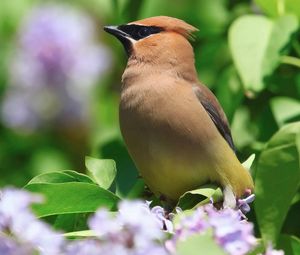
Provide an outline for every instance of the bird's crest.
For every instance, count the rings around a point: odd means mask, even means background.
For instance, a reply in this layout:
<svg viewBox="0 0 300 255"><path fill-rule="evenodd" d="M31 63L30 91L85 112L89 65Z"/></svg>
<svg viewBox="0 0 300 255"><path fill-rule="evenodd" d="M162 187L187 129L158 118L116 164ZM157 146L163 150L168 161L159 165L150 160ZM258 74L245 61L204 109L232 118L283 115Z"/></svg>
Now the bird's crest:
<svg viewBox="0 0 300 255"><path fill-rule="evenodd" d="M172 31L180 34L187 38L193 38L193 33L197 31L198 31L198 29L187 23L179 19L167 16L154 16L156 17L152 17L136 21L130 23L128 24L133 24L149 26L155 26L160 27L164 30L167 31Z"/></svg>

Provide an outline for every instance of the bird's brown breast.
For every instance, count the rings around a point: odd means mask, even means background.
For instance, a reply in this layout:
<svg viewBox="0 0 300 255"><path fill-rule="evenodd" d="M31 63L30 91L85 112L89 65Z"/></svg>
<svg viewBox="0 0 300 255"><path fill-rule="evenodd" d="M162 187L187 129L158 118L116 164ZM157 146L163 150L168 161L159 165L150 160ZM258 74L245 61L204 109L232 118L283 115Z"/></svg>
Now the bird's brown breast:
<svg viewBox="0 0 300 255"><path fill-rule="evenodd" d="M146 182L155 193L159 194L163 194L169 197L176 198L184 192L207 182L217 180L217 172L212 168L211 164L207 164L207 157L211 157L211 151L207 149L207 142L213 142L220 135L216 132L211 132L212 129L216 129L213 123L197 99L188 85L183 82L168 83L166 80L165 83L159 84L154 83L150 84L131 84L122 91L120 106L120 125L123 137L130 153L138 168ZM173 93L179 93L181 97L175 97ZM163 76L160 80L164 80Z"/></svg>

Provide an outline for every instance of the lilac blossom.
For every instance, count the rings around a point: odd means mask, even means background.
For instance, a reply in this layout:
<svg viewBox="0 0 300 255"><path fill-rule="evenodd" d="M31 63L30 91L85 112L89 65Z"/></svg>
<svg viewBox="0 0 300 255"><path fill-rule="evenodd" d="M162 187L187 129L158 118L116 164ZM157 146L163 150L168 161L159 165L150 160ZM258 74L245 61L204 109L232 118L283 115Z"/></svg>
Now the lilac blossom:
<svg viewBox="0 0 300 255"><path fill-rule="evenodd" d="M105 249L107 246L112 248L107 248L110 254L132 254L136 255L140 254L147 255L155 254L162 255L166 255L167 253L163 246L159 242L163 237L162 224L151 211L147 203L139 201L122 201L119 205L119 210L116 216L112 217L109 212L104 209L98 210L89 222L90 229L94 230L100 240L106 244L100 249ZM116 248L117 252L113 253ZM93 244L95 247L96 243Z"/></svg>
<svg viewBox="0 0 300 255"><path fill-rule="evenodd" d="M28 245L23 244L21 245L11 238L1 235L1 232L0 234L0 254L3 255L23 255L34 254L34 249Z"/></svg>
<svg viewBox="0 0 300 255"><path fill-rule="evenodd" d="M161 229L163 229L170 233L173 233L174 231L173 223L172 220L175 214L173 213L169 213L169 214L160 206L155 206L151 209L151 213L156 216L160 223ZM178 211L181 211L181 209L177 208Z"/></svg>
<svg viewBox="0 0 300 255"><path fill-rule="evenodd" d="M284 255L284 252L281 250L274 250L272 247L272 245L268 245L268 246L265 253L263 254L257 254L260 255Z"/></svg>
<svg viewBox="0 0 300 255"><path fill-rule="evenodd" d="M212 228L214 237L218 244L223 247L225 251L232 255L241 255L246 254L250 251L257 245L257 241L253 234L253 224L244 220L241 220L243 217L240 212L232 209L228 208L218 211L212 207L205 207L208 215L208 222Z"/></svg>
<svg viewBox="0 0 300 255"><path fill-rule="evenodd" d="M0 254L22 254L23 250L25 255L27 250L37 250L44 255L59 254L64 242L62 235L51 230L47 224L37 219L31 211L29 207L32 203L41 202L42 200L40 196L34 195L28 192L10 188L6 188L1 192L0 205L0 239L2 239L2 243L0 248L4 250L7 249L7 253L2 253ZM10 253L9 249L14 249L16 253ZM16 251L20 249L19 253Z"/></svg>
<svg viewBox="0 0 300 255"><path fill-rule="evenodd" d="M119 213L116 219L123 224L124 228L133 234L133 241L135 245L142 248L148 245L148 241L158 240L162 238L163 234L161 225L159 221L151 212L147 204L141 201L122 201L119 205Z"/></svg>
<svg viewBox="0 0 300 255"><path fill-rule="evenodd" d="M166 251L163 247L156 244L154 245L150 245L144 249L129 249L120 243L104 242L98 240L88 239L86 240L74 241L70 244L66 250L66 255L108 255L106 254L115 255L167 255Z"/></svg>
<svg viewBox="0 0 300 255"><path fill-rule="evenodd" d="M173 253L176 253L176 245L179 241L183 241L192 235L197 234L203 235L212 232L212 237L229 255L242 255L246 254L256 246L257 242L253 234L253 224L245 221L241 211L228 208L220 210L215 209L211 204L198 208L192 213L180 215L178 224L175 225L175 234L171 240L166 243L168 250Z"/></svg>
<svg viewBox="0 0 300 255"><path fill-rule="evenodd" d="M69 241L64 240L61 234L51 230L47 224L37 219L29 209L30 204L42 201L41 197L24 191L8 188L2 191L0 203L0 254L6 255L17 254L23 255L32 254L52 255L56 254L77 255L104 255L108 254L115 255L159 255L176 254L176 248L177 244L196 234L201 235L210 235L221 248L229 255L245 255L256 246L257 242L253 234L253 225L245 220L241 211L228 208L221 210L216 210L212 204L200 207L194 211L184 212L177 208L178 220L173 223L174 214L167 214L161 206L154 206L151 210L149 202L135 201L120 201L118 213L112 213L102 207L89 219L88 224L94 235L86 239ZM273 250L270 245L264 255L283 255L282 251Z"/></svg>
<svg viewBox="0 0 300 255"><path fill-rule="evenodd" d="M85 120L92 88L100 77L110 64L110 56L108 50L95 39L98 30L87 15L66 5L45 4L33 9L23 21L19 31L17 47L9 62L9 84L2 108L2 116L5 124L10 127L22 129L33 130L45 124L55 121L70 125L75 121Z"/></svg>
<svg viewBox="0 0 300 255"><path fill-rule="evenodd" d="M114 219L108 210L103 208L99 208L96 212L89 220L89 227L96 233L98 237L105 239L112 239L116 238L115 235L122 229L120 223L115 220Z"/></svg>
<svg viewBox="0 0 300 255"><path fill-rule="evenodd" d="M237 204L238 207L242 212L243 213L247 214L246 213L250 212L250 208L249 203L252 203L253 202L255 198L255 194L249 194L246 198L242 199L238 199Z"/></svg>
<svg viewBox="0 0 300 255"><path fill-rule="evenodd" d="M186 237L196 233L202 233L206 231L209 227L209 225L207 221L207 215L204 209L204 207L198 207L192 214L188 215L185 216L180 219L180 224L174 229L176 229L175 236L177 235L180 239L185 239Z"/></svg>
<svg viewBox="0 0 300 255"><path fill-rule="evenodd" d="M67 255L100 255L104 254L105 248L104 249L104 244L98 240L90 239L85 239L87 240L83 240L75 241L71 242L67 247L65 253ZM109 253L107 254L112 254L110 253Z"/></svg>
<svg viewBox="0 0 300 255"><path fill-rule="evenodd" d="M174 229L174 234L172 238L172 239L166 241L166 247L169 252L173 254L176 254L176 246L178 242L186 240L188 237L194 234L203 234L210 227L207 221L207 215L204 209L204 207L198 207L195 211L187 213L183 213L178 216L179 220L177 224L175 224Z"/></svg>

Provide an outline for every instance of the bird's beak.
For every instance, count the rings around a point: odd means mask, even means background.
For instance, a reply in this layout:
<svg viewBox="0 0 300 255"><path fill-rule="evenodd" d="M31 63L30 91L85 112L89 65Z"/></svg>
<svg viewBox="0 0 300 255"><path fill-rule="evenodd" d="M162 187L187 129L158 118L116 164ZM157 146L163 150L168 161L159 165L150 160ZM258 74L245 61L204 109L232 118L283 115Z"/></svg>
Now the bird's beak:
<svg viewBox="0 0 300 255"><path fill-rule="evenodd" d="M119 27L117 26L104 26L104 30L109 33L113 35L119 39L120 40L122 40L126 38L127 37L128 37L130 36L121 30L117 28Z"/></svg>
<svg viewBox="0 0 300 255"><path fill-rule="evenodd" d="M109 33L115 36L123 45L128 56L130 56L132 49L132 44L130 35L129 35L118 28L118 26L104 26L104 30Z"/></svg>

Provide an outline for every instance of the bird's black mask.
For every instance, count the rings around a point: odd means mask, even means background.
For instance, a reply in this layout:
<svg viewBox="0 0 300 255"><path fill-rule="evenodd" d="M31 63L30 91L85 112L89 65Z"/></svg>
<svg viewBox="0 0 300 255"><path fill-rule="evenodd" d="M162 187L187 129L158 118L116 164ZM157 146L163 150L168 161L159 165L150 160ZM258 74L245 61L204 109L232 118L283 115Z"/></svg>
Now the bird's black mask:
<svg viewBox="0 0 300 255"><path fill-rule="evenodd" d="M128 56L130 56L132 51L132 43L131 39L137 41L141 39L145 38L153 34L159 33L164 30L160 27L154 26L147 26L131 24L129 25L109 26L105 26L104 29L107 32L115 36L123 45Z"/></svg>

